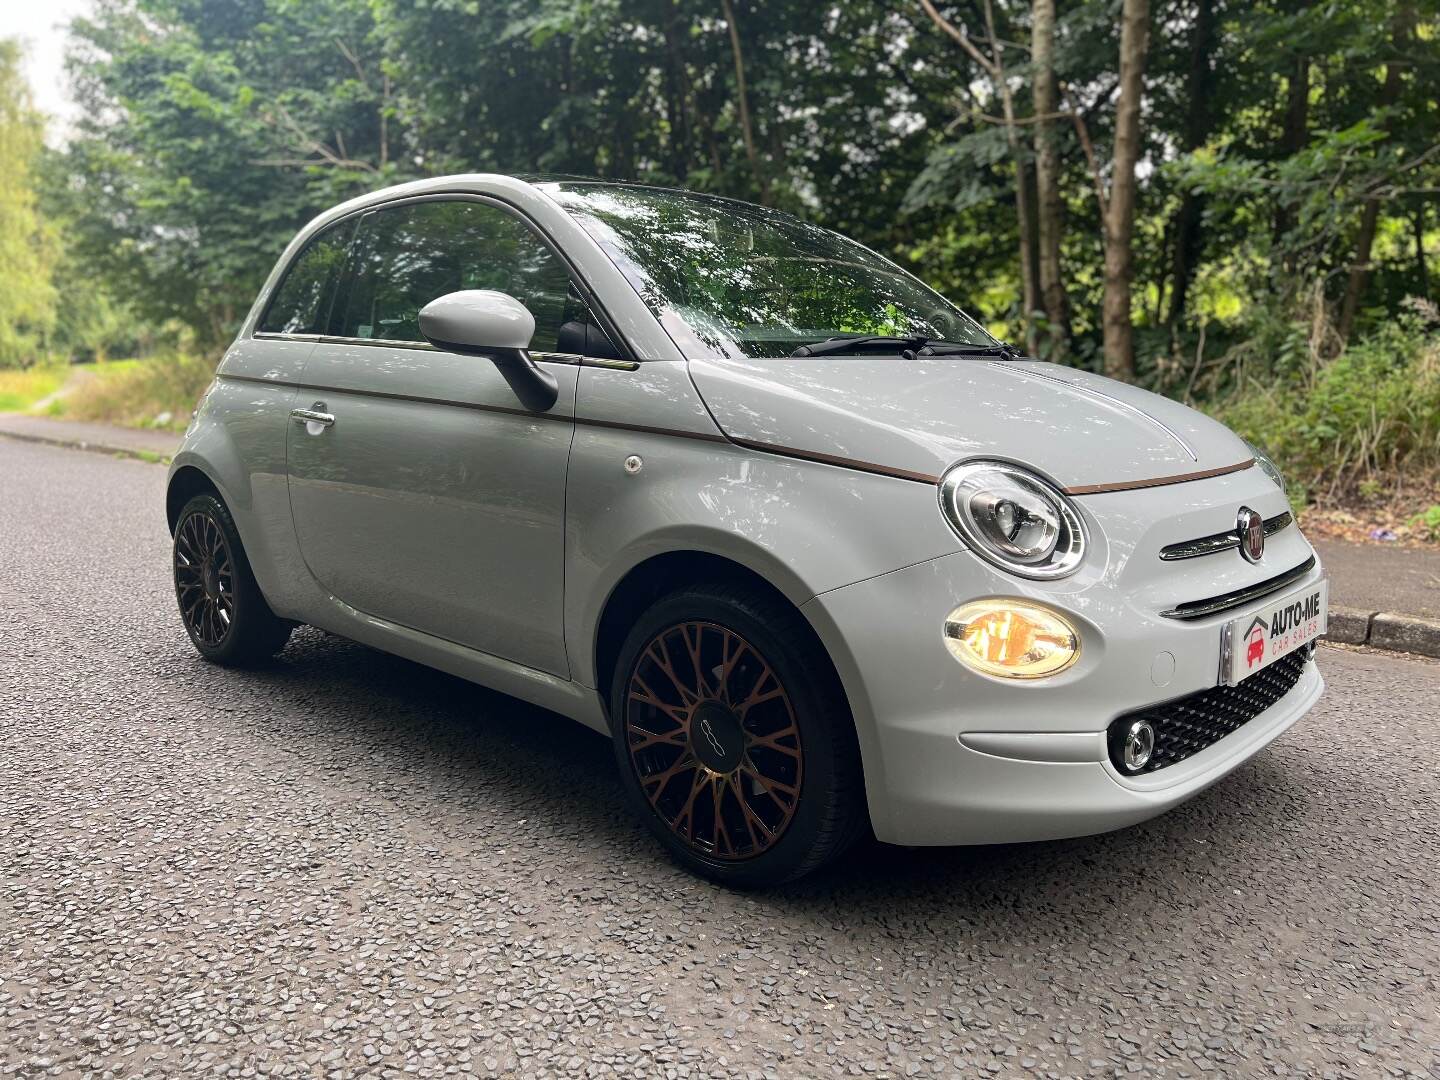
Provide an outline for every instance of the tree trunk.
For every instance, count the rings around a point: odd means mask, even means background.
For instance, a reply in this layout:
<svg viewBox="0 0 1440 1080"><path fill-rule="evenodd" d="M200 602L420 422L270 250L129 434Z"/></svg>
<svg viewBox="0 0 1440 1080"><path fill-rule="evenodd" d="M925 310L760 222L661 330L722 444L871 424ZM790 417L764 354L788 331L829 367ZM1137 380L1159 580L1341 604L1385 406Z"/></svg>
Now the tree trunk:
<svg viewBox="0 0 1440 1080"><path fill-rule="evenodd" d="M1357 237L1355 256L1350 272L1337 331L1339 337L1343 342L1349 339L1370 274L1370 260L1379 217L1380 201L1377 197L1366 200ZM1415 14L1408 4L1401 4L1394 17L1393 46L1396 56L1387 64L1385 80L1380 95L1381 107L1393 105L1398 98L1400 89L1400 75ZM1387 120L1386 129L1390 128L1391 122Z"/></svg>
<svg viewBox="0 0 1440 1080"><path fill-rule="evenodd" d="M1295 58L1287 89L1287 106L1283 125L1281 147L1283 158L1292 158L1303 149L1308 141L1309 96L1310 90L1310 57L1301 55ZM1273 242L1278 248L1294 225L1294 206L1281 201L1275 208L1273 223ZM1292 253L1286 250L1282 264L1287 272L1295 270L1295 261Z"/></svg>
<svg viewBox="0 0 1440 1080"><path fill-rule="evenodd" d="M1132 381L1136 373L1131 312L1131 292L1133 272L1133 235L1137 193L1136 167L1141 147L1141 104L1144 90L1143 75L1149 36L1149 0L1123 0L1121 24L1119 96L1117 102L1111 187L1104 229L1105 263L1104 267L1103 344L1106 375Z"/></svg>
<svg viewBox="0 0 1440 1080"><path fill-rule="evenodd" d="M1054 63L1055 0L1034 0L1032 11L1032 58L1034 73L1035 140L1039 287L1049 328L1047 358L1062 363L1068 355L1071 336L1069 302L1063 280L1060 261L1063 231L1059 157L1055 117L1060 105Z"/></svg>
<svg viewBox="0 0 1440 1080"><path fill-rule="evenodd" d="M1027 216L1023 223L1022 238L1027 247L1026 262L1030 278L1024 293L1033 297L1030 320L1027 320L1027 342L1033 342L1028 349L1032 355L1039 355L1038 325L1031 328L1028 323L1045 312L1043 287L1039 269L1040 261L1038 215L1038 179L1034 160L1024 162L1022 176L1025 189L1025 211ZM1021 137L1021 147L1028 149L1028 141Z"/></svg>
<svg viewBox="0 0 1440 1080"><path fill-rule="evenodd" d="M1422 200L1417 206L1413 221L1415 245L1416 268L1420 284L1420 296L1426 298L1430 296L1429 276L1425 248L1425 234L1426 204Z"/></svg>
<svg viewBox="0 0 1440 1080"><path fill-rule="evenodd" d="M1033 218L1025 157L1016 116L1014 102L1003 60L1002 48L996 32L992 0L984 0L984 14L991 47L993 68L992 76L1001 99L1006 137L1015 165L1015 188L1019 238L1024 334L1027 352L1032 355L1038 352L1033 317L1039 308L1032 228Z"/></svg>
<svg viewBox="0 0 1440 1080"><path fill-rule="evenodd" d="M1211 58L1214 45L1214 0L1198 0L1187 88L1189 103L1183 148L1188 152L1201 148L1209 136L1213 114L1210 106L1213 93ZM1168 324L1176 325L1184 317L1194 268L1201 254L1201 229L1204 206L1203 195L1188 190L1184 195L1174 223L1174 243Z"/></svg>
<svg viewBox="0 0 1440 1080"><path fill-rule="evenodd" d="M742 46L732 0L721 0L721 4L728 27L736 74L737 88L737 101L743 139L749 164L763 203L769 203L769 188L767 179L759 158L750 115Z"/></svg>
<svg viewBox="0 0 1440 1080"><path fill-rule="evenodd" d="M687 99L689 88L678 23L679 15L676 4L671 0L665 13L663 28L666 56L666 109L669 132L668 154L670 169L677 181L684 182L689 173L691 156L691 141Z"/></svg>

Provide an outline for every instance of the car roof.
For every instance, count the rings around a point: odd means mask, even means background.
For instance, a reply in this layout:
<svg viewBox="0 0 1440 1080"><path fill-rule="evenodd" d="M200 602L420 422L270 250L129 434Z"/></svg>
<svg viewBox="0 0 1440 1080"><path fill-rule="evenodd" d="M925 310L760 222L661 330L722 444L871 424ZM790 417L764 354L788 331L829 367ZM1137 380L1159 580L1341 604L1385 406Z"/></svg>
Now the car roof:
<svg viewBox="0 0 1440 1080"><path fill-rule="evenodd" d="M575 174L515 173L515 179L521 180L542 189L549 185L573 188L610 188L651 191L744 208L754 212L791 217L787 212L761 204L729 196L643 181L595 177Z"/></svg>
<svg viewBox="0 0 1440 1080"><path fill-rule="evenodd" d="M355 211L401 199L450 192L488 193L516 197L542 198L553 205L550 189L565 187L571 189L604 188L653 191L726 206L754 214L793 218L791 214L758 204L720 195L649 183L566 174L524 173L457 173L409 181L364 193L328 209L316 217L303 231L308 232Z"/></svg>

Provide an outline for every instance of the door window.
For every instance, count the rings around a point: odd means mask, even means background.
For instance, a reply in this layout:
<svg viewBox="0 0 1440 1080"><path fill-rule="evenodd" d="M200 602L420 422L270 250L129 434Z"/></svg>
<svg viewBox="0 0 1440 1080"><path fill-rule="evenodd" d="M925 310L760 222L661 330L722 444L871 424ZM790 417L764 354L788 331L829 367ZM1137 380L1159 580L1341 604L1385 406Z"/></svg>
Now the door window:
<svg viewBox="0 0 1440 1080"><path fill-rule="evenodd" d="M571 313L569 272L559 258L517 218L497 207L477 201L427 201L378 211L364 217L355 265L336 333L346 337L411 342L422 341L417 314L430 301L456 290L487 289L506 293L523 303L535 318L534 351L555 351L558 333Z"/></svg>
<svg viewBox="0 0 1440 1080"><path fill-rule="evenodd" d="M261 332L289 334L323 334L329 321L333 290L355 229L355 221L346 221L316 234L287 268L259 325Z"/></svg>

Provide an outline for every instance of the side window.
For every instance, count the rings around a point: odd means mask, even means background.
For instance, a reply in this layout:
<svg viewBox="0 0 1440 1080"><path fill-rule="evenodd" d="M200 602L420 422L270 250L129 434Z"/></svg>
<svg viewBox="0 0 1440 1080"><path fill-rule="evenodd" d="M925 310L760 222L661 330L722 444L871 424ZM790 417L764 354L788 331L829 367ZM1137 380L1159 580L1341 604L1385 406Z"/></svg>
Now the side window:
<svg viewBox="0 0 1440 1080"><path fill-rule="evenodd" d="M335 283L345 258L356 222L346 221L315 235L288 267L259 325L260 331L274 333L305 334L325 333L327 327Z"/></svg>
<svg viewBox="0 0 1440 1080"><path fill-rule="evenodd" d="M418 326L418 310L439 296L462 289L488 289L506 292L525 305L536 319L533 350L555 351L557 338L566 319L570 286L568 271L558 257L520 221L502 209L482 203L458 200L425 202L377 211L363 218L356 260L337 333L341 336L411 342L424 340Z"/></svg>

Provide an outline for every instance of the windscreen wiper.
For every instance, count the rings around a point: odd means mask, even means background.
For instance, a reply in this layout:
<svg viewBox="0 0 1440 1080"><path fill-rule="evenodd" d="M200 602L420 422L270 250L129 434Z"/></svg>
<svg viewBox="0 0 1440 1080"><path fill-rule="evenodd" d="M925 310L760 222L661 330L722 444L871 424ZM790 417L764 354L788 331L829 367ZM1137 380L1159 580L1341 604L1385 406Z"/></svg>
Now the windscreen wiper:
<svg viewBox="0 0 1440 1080"><path fill-rule="evenodd" d="M902 352L920 355L938 355L993 356L1003 359L1013 359L1023 356L1022 350L1008 343L989 345L963 344L919 336L909 337L870 335L866 336L837 336L797 348L790 356L801 357L842 353L865 349L892 347Z"/></svg>
<svg viewBox="0 0 1440 1080"><path fill-rule="evenodd" d="M895 347L899 349L915 351L932 341L924 336L906 337L875 335L862 335L860 336L837 336L797 348L790 355L794 357L814 356L847 352L858 349Z"/></svg>
<svg viewBox="0 0 1440 1080"><path fill-rule="evenodd" d="M919 349L919 354L941 356L952 355L975 356L993 356L1003 359L1018 359L1024 356L1023 351L1013 344L1002 342L992 345L966 345L943 342L929 342Z"/></svg>

